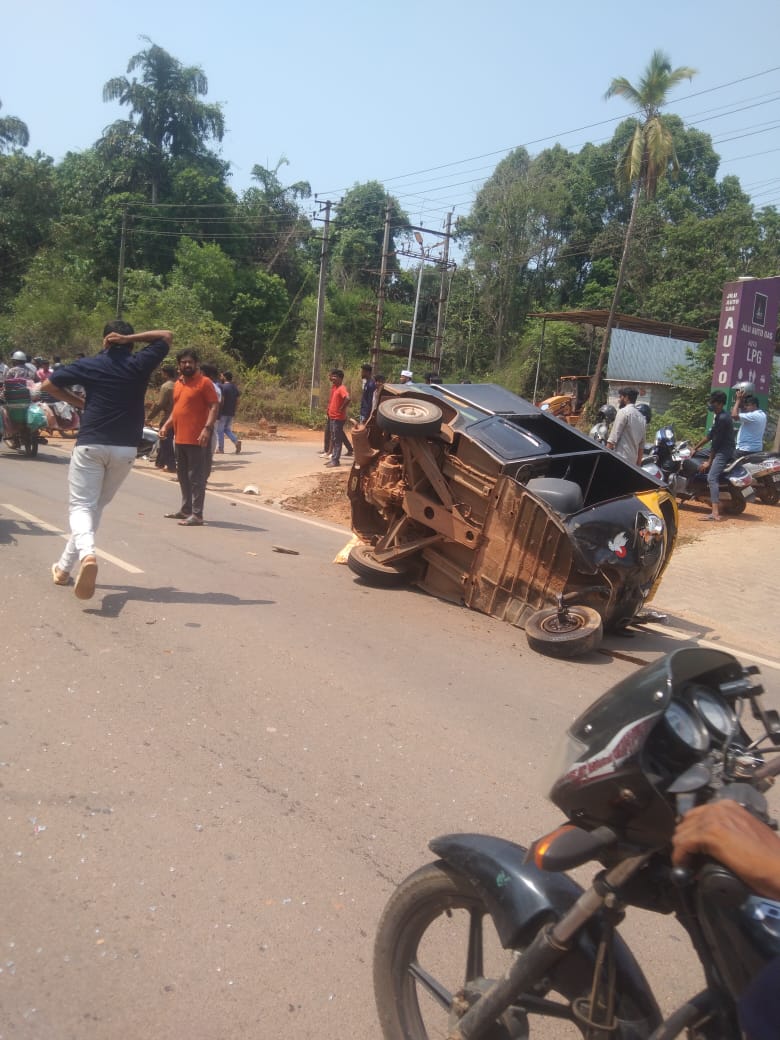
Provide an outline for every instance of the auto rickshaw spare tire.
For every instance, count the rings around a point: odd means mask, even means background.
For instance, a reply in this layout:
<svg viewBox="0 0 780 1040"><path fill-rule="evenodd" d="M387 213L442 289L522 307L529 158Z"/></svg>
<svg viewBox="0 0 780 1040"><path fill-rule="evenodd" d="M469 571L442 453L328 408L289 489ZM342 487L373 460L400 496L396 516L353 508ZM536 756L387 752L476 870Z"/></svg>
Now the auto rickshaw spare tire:
<svg viewBox="0 0 780 1040"><path fill-rule="evenodd" d="M553 607L535 612L525 623L525 630L528 643L533 650L556 658L570 658L578 656L596 648L603 638L603 627L601 617L597 611L589 607L578 605L568 607L562 612Z"/></svg>
<svg viewBox="0 0 780 1040"><path fill-rule="evenodd" d="M442 409L435 403L411 397L395 397L383 401L378 405L377 420L379 427L391 434L418 437L437 436L440 430L443 418Z"/></svg>
<svg viewBox="0 0 780 1040"><path fill-rule="evenodd" d="M405 558L388 563L382 563L375 558L372 546L365 544L357 544L351 549L347 559L347 564L351 570L368 584L382 588L391 588L403 586L409 583L411 572L415 565L415 561L411 558Z"/></svg>

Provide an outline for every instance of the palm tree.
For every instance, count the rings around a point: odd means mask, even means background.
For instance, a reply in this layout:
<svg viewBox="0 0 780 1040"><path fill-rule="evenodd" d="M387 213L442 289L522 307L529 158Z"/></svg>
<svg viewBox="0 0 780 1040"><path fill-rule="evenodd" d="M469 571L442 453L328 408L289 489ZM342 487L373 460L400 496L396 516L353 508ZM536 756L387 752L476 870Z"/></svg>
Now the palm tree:
<svg viewBox="0 0 780 1040"><path fill-rule="evenodd" d="M157 201L166 157L192 157L202 154L207 139L212 136L221 142L224 134L224 119L220 104L208 105L198 99L208 92L207 77L198 66L186 67L147 37L142 37L150 46L130 59L127 69L128 75L140 68L141 78L116 77L108 81L103 88L103 101L116 101L130 107L131 120L117 122L104 133L104 143L110 143L130 134L145 141L151 173L152 203Z"/></svg>
<svg viewBox="0 0 780 1040"><path fill-rule="evenodd" d="M605 94L605 100L620 95L642 113L643 119L638 123L618 165L618 177L625 186L633 186L633 198L630 216L625 234L622 254L613 298L595 370L591 382L588 406L595 404L608 349L610 337L618 307L640 199L643 195L648 199L654 198L658 184L670 169L676 174L678 164L671 133L664 121L661 110L671 89L685 79L691 80L698 70L685 66L673 70L668 56L662 50L655 50L637 87L623 77L614 78Z"/></svg>
<svg viewBox="0 0 780 1040"><path fill-rule="evenodd" d="M29 142L29 133L27 125L19 118L12 116L0 117L0 153L7 148L16 147L26 147ZM0 110L3 104L0 100Z"/></svg>

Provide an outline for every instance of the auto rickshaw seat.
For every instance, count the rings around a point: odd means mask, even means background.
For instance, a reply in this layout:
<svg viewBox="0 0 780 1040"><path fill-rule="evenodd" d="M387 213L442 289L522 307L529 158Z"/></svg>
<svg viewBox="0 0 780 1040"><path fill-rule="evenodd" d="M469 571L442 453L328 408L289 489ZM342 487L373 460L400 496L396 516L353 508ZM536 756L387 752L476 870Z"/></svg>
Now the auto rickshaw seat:
<svg viewBox="0 0 780 1040"><path fill-rule="evenodd" d="M526 485L529 491L552 507L557 512L563 515L569 515L582 509L584 505L584 499L582 490L578 484L567 479L550 477L531 478Z"/></svg>

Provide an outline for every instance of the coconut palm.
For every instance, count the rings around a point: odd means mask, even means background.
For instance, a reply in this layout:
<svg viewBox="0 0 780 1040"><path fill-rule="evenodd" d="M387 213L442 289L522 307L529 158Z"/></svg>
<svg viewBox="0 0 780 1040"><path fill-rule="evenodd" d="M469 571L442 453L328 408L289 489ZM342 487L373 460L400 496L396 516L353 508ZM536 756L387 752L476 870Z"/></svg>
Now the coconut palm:
<svg viewBox="0 0 780 1040"><path fill-rule="evenodd" d="M186 67L147 37L142 37L150 46L130 59L127 69L128 74L141 69L140 80L123 76L110 79L103 88L103 101L116 101L130 107L130 120L117 122L104 133L103 144L116 146L130 135L141 139L145 144L151 173L152 201L157 202L166 156L190 158L202 154L207 139L211 137L221 141L224 134L224 117L219 104L206 104L198 99L207 93L208 85L204 72L197 66Z"/></svg>
<svg viewBox="0 0 780 1040"><path fill-rule="evenodd" d="M655 50L644 73L636 87L623 77L614 78L606 91L605 100L617 96L623 97L642 114L642 120L638 122L618 165L618 177L622 184L633 187L633 197L614 294L595 371L591 383L588 405L595 404L620 297L639 204L641 198L653 199L659 182L670 171L676 173L678 164L671 133L660 114L670 91L683 80L692 78L698 70L685 66L673 70L668 56L662 50Z"/></svg>
<svg viewBox="0 0 780 1040"><path fill-rule="evenodd" d="M29 142L29 133L27 125L20 119L13 116L0 117L0 151L13 147L26 147ZM0 100L0 109L2 109L2 103Z"/></svg>

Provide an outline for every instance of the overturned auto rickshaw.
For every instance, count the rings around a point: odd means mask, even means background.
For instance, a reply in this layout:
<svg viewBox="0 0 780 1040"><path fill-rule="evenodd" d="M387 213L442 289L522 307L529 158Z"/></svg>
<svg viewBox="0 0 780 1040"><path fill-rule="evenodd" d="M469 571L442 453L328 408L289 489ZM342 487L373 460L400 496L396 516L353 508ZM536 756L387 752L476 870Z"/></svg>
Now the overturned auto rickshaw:
<svg viewBox="0 0 780 1040"><path fill-rule="evenodd" d="M556 657L574 657L598 646L604 631L617 630L639 620L659 581L674 546L678 523L676 500L662 484L559 419L544 412L526 400L495 384L386 385L371 418L353 431L355 458L348 485L353 530L360 540L350 551L348 565L366 583L385 588L412 582L433 595L523 627L531 648Z"/></svg>

